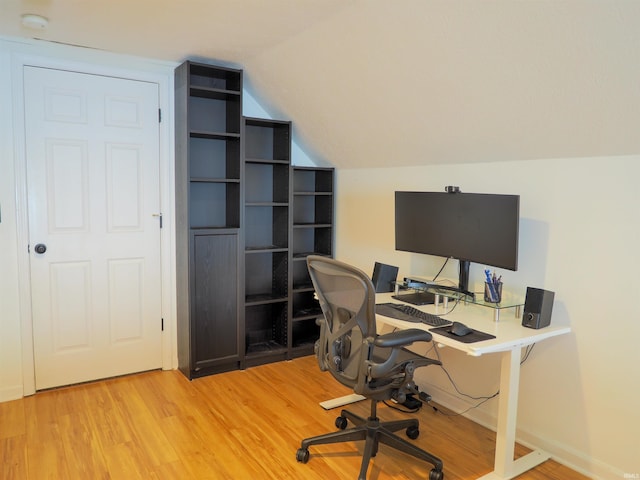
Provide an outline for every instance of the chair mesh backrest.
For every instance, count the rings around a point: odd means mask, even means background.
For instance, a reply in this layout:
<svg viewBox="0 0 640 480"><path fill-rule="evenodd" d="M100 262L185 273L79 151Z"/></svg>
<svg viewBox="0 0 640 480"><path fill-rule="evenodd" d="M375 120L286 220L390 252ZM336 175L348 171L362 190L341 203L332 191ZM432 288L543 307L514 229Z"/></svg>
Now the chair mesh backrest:
<svg viewBox="0 0 640 480"><path fill-rule="evenodd" d="M309 256L307 260L310 275L324 315L324 325L317 353L321 367L329 369L336 378L346 386L353 387L357 384L364 384L366 375L365 364L372 352L362 350L367 348L361 339L376 336L375 309L375 293L373 285L367 275L359 269L327 257Z"/></svg>

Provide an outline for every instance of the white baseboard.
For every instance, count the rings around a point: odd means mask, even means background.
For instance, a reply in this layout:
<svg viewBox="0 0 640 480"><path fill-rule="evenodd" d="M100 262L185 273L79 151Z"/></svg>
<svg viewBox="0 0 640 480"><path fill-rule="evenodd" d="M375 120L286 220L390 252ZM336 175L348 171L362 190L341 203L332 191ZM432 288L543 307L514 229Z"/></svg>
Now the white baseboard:
<svg viewBox="0 0 640 480"><path fill-rule="evenodd" d="M638 474L639 472L623 472L616 468L575 449L551 439L544 438L524 429L518 428L516 432L516 441L532 450L541 449L549 453L554 460L594 480L606 480L614 478L626 478L625 475ZM433 401L454 412L461 413L465 417L495 432L497 423L497 416L480 409L467 410L474 405L459 397L441 389L434 385L424 385L423 389L431 396ZM498 397L494 400L498 402Z"/></svg>
<svg viewBox="0 0 640 480"><path fill-rule="evenodd" d="M553 440L543 438L525 430L521 429L517 429L516 439L519 443L529 448L540 448L551 454L552 459L594 480L602 480L632 478L636 477L626 477L624 473L637 475L639 472L623 472L616 468L586 454L566 445Z"/></svg>
<svg viewBox="0 0 640 480"><path fill-rule="evenodd" d="M358 402L365 399L365 397L361 395L353 393L345 396L324 401L320 402L320 406L327 410L347 405L353 403Z"/></svg>
<svg viewBox="0 0 640 480"><path fill-rule="evenodd" d="M23 397L23 389L22 385L18 385L11 387L7 387L0 389L0 402L5 402L19 399Z"/></svg>

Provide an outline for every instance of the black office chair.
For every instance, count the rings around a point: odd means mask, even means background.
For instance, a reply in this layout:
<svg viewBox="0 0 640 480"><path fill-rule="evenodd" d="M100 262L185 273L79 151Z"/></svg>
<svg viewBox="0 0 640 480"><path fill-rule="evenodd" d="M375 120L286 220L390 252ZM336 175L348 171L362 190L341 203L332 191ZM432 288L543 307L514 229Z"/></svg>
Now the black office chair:
<svg viewBox="0 0 640 480"><path fill-rule="evenodd" d="M402 348L416 342L431 341L431 333L418 329L407 329L383 335L376 335L375 294L372 282L363 271L331 258L311 255L307 260L308 269L324 315L320 325L320 338L316 345L317 360L322 371L329 370L338 381L371 400L370 416L366 419L343 409L335 424L339 431L309 438L303 440L296 456L298 462L307 463L309 459L309 446L366 439L360 473L358 479L365 480L370 458L376 456L378 444L382 443L432 464L434 468L430 471L429 480L440 480L444 478L441 460L393 433L406 428L407 437L414 439L419 436L419 423L416 419L382 422L377 418L377 402L394 399L403 404L407 394L417 392L413 379L415 368L441 362L416 355ZM348 419L356 426L346 429Z"/></svg>

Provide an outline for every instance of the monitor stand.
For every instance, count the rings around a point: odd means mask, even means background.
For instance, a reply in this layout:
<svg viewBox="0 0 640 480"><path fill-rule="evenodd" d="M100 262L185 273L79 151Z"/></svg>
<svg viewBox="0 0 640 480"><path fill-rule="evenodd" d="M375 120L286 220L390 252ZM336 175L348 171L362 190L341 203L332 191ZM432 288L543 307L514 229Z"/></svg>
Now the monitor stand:
<svg viewBox="0 0 640 480"><path fill-rule="evenodd" d="M435 304L435 294L430 292L423 291L419 291L412 293L397 295L393 295L392 298L408 303L416 305L420 305Z"/></svg>

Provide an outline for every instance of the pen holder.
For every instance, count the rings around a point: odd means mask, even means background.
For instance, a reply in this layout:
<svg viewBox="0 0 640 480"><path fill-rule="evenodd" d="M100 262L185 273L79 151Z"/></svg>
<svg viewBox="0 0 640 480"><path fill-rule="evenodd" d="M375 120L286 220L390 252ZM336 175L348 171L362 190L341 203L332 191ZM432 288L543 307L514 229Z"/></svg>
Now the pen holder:
<svg viewBox="0 0 640 480"><path fill-rule="evenodd" d="M494 303L500 303L502 295L502 286L503 286L502 282L492 283L494 282L485 282L484 291L484 301Z"/></svg>

